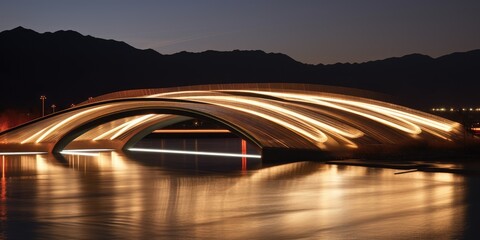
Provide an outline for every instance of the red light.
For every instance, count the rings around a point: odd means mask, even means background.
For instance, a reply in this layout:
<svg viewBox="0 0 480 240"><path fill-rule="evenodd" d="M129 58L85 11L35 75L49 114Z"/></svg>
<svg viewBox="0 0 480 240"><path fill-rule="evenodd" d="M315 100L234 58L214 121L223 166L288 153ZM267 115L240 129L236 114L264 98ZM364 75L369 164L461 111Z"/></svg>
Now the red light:
<svg viewBox="0 0 480 240"><path fill-rule="evenodd" d="M241 141L242 155L246 155L247 151L246 141L242 139ZM247 161L245 156L243 157L242 158L242 171L246 171L247 169Z"/></svg>

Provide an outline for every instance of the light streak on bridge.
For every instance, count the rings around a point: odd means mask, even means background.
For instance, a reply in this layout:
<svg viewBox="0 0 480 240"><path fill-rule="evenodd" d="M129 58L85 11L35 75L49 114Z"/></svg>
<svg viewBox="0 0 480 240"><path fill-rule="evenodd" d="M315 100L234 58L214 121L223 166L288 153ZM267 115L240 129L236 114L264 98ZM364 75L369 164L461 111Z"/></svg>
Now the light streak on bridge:
<svg viewBox="0 0 480 240"><path fill-rule="evenodd" d="M192 130L165 130L167 126L197 117L219 123L227 131L255 144L261 149L311 150L325 152L337 152L367 148L371 146L397 146L414 142L431 144L454 142L462 138L460 124L420 111L363 96L351 89L335 88L317 85L291 84L230 84L228 85L209 85L161 89L132 90L113 93L95 97L84 103L0 133L0 151L20 151L59 152L65 149L76 148L96 148L131 149L138 140L155 131L159 134L164 134L168 131L194 131Z"/></svg>
<svg viewBox="0 0 480 240"><path fill-rule="evenodd" d="M230 157L251 158L261 158L261 155L251 154L243 154L245 153L239 154L234 153L216 152L194 151L177 150L167 149L161 149L139 148L130 148L129 151L136 152L141 152L160 153L181 154L194 155L215 156L226 157Z"/></svg>
<svg viewBox="0 0 480 240"><path fill-rule="evenodd" d="M158 130L154 130L153 133L195 133L199 134L204 133L230 133L232 132L226 129L160 129Z"/></svg>
<svg viewBox="0 0 480 240"><path fill-rule="evenodd" d="M17 155L33 155L46 154L49 152L40 152L24 151L17 151L15 152L0 152L0 156Z"/></svg>

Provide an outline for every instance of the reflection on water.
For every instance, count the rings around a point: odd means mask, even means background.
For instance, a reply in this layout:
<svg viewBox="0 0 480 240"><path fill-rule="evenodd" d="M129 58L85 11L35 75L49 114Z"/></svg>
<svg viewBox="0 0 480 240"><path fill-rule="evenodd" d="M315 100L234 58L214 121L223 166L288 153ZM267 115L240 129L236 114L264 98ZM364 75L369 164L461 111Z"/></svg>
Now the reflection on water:
<svg viewBox="0 0 480 240"><path fill-rule="evenodd" d="M248 168L242 170L242 158L201 157L161 154L127 155L116 152L104 152L96 156L66 155L60 158L49 155L17 156L2 156L1 201L1 238L14 239L38 237L48 239L96 239L100 238L131 239L163 238L168 239L202 238L207 239L314 239L377 238L384 239L437 238L446 239L472 237L478 234L479 195L478 178L444 173L429 173L417 172L395 175L395 170L331 165L314 162L302 162L266 167L256 160L247 159ZM221 169L208 170L212 163L220 164Z"/></svg>

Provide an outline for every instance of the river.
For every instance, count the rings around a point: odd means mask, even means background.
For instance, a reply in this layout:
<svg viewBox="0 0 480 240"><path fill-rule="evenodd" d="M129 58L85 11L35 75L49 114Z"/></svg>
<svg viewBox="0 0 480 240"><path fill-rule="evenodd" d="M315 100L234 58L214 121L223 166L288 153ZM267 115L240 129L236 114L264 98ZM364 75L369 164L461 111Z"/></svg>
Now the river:
<svg viewBox="0 0 480 240"><path fill-rule="evenodd" d="M399 170L353 166L345 166L305 161L276 165L272 164L266 165L256 158L250 158L159 153L134 153L106 151L89 155L75 154L56 156L50 154L1 156L1 196L0 215L1 221L0 238L5 239L414 239L473 239L480 236L480 177L446 173L416 172L397 174Z"/></svg>

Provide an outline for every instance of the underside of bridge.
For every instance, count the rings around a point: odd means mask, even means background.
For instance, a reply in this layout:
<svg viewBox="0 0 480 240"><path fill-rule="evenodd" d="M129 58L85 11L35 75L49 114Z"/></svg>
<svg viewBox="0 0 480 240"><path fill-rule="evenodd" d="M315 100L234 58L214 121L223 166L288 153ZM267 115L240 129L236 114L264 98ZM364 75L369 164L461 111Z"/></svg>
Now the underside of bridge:
<svg viewBox="0 0 480 240"><path fill-rule="evenodd" d="M263 158L284 158L304 156L317 157L323 155L341 154L381 147L392 147L414 144L444 144L453 143L461 138L461 124L429 114L397 105L373 99L367 94L350 89L328 87L317 85L293 84L230 84L226 85L208 85L173 88L133 90L112 93L97 97L76 106L44 117L0 133L0 152L11 151L30 151L59 152L67 148L103 148L128 150L144 137L157 130L191 119L199 119L215 123L222 128L259 147Z"/></svg>

